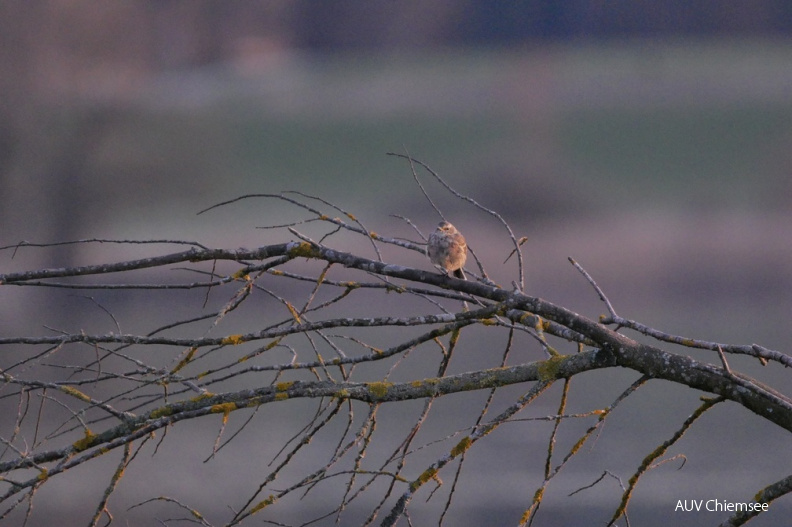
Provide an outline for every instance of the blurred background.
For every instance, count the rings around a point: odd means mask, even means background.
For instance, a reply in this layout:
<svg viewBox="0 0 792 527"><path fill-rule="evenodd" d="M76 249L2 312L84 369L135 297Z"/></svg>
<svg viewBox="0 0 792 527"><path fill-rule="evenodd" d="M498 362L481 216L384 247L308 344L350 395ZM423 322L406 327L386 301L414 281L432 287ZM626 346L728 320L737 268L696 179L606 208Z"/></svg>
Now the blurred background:
<svg viewBox="0 0 792 527"><path fill-rule="evenodd" d="M0 246L90 238L195 240L210 246L253 246L284 241L254 227L277 223L283 210L259 200L196 216L198 210L242 194L293 189L320 196L361 217L368 228L384 235L416 237L394 214L408 216L427 234L439 220L414 184L408 163L385 153L408 153L429 165L459 191L498 211L520 236L526 236L526 291L594 318L604 310L591 289L565 259L571 255L594 276L622 315L674 334L738 344L755 342L774 349L788 350L792 301L792 4L783 0L496 2L477 0L312 2L305 0L246 2L168 0L95 3L84 0L3 3L0 16ZM789 435L733 406L713 416L683 452L707 460L672 481L642 495L641 525L719 523L721 516L672 513L677 499L712 498L744 501L763 486L791 473ZM515 280L514 269L501 266L507 252L497 223L426 180L429 191L500 281ZM639 405L628 412L617 438L632 445L631 415L652 433L652 416L674 416L658 433L633 449L624 476L697 405L697 392L683 397L673 388L657 391L656 414ZM0 254L0 271L93 263L138 255L126 248L69 246ZM0 300L3 334L40 333L42 324L69 317L61 303L30 304L3 290ZM789 384L788 372L736 359L732 367L756 374L783 391ZM521 499L496 501L502 520L514 524L534 488L517 475L514 485L526 485ZM559 495L556 507L548 501L545 519L592 511ZM770 507L774 514L756 525L773 525L792 513L788 498ZM619 460L599 461L578 481L588 483ZM467 500L470 511L459 516L480 525L485 504ZM732 443L711 452L726 435Z"/></svg>

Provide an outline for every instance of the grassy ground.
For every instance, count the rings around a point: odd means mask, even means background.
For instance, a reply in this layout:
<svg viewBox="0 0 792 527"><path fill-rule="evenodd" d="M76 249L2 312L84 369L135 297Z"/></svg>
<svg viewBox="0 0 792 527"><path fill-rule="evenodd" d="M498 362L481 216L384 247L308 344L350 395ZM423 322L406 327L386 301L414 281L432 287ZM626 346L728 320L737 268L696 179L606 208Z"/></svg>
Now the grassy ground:
<svg viewBox="0 0 792 527"><path fill-rule="evenodd" d="M587 196L590 206L702 210L787 208L780 191L789 190L786 176L792 163L788 146L792 138L792 108L783 90L792 61L790 47L782 44L739 47L703 43L655 45L628 43L621 47L549 48L516 52L450 52L412 57L295 57L275 68L242 75L224 68L158 81L141 94L132 114L127 109L102 138L89 161L108 183L142 178L142 195L170 201L178 193L223 197L235 193L296 188L379 210L383 200L395 209L408 208L417 196L404 163L384 157L385 152L408 150L466 191L502 202L516 214L532 217L521 204L527 203L539 214L559 212L539 206L548 199L572 210Z"/></svg>

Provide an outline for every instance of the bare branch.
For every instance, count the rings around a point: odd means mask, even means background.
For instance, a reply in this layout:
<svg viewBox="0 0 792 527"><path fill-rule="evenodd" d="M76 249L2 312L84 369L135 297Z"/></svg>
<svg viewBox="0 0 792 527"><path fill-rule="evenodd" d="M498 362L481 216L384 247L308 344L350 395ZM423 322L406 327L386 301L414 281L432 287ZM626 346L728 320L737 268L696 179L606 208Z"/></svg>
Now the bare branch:
<svg viewBox="0 0 792 527"><path fill-rule="evenodd" d="M403 251L425 252L425 244L372 232L353 213L322 198L299 192L247 195L208 207L202 213L246 199L267 199L298 210L302 218L263 227L283 236L284 242L255 248L219 249L181 240L77 240L68 244L185 245L187 250L123 261L0 274L0 294L13 291L16 303L32 287L49 299L72 298L71 288L96 291L89 299L103 313L89 324L41 320L43 335L5 333L0 339L0 398L7 416L0 430L0 519L30 521L39 488L63 480L60 476L118 449L121 457L103 493L86 512L90 526L114 520L109 504L122 502L122 478L148 440L156 438L155 456L173 429L185 422L207 417L205 462L221 463L231 447L245 450L246 459L258 459L266 448L265 469L225 512L224 525L258 522L284 525L272 513L335 491L335 501L303 523L348 522L349 510L364 507L362 524L394 525L403 517L416 524L412 500L420 491L444 523L461 498L466 480L478 477L470 456L486 449L490 433L504 425L546 429L546 449L530 460L542 476L516 524L532 524L554 481L571 473L563 470L586 446L597 447L604 424L618 406L648 382L658 379L711 394L671 437L647 455L626 485L608 469L591 484L576 484L570 497L611 477L618 480L623 492L610 524L625 518L637 484L646 472L672 460L687 460L683 454L664 457L706 410L727 399L792 433L792 399L781 390L743 373L727 354L744 354L790 367L791 356L756 345L725 344L676 336L619 316L602 288L582 266L570 259L606 306L609 315L596 320L523 291L522 244L502 217L457 191L424 164L405 154L417 184L434 206L414 169L420 165L455 197L494 217L506 228L517 255L518 275L508 290L490 281L480 261L480 280L459 280L431 269L401 266ZM639 379L617 390L604 408L571 391L573 376L602 375L617 367L637 372ZM113 302L130 292L174 309L170 318L130 322ZM156 504L179 508L183 520L210 526L202 512L174 498L159 496L138 503L135 508ZM468 406L464 422L449 428L446 402L480 391L480 402ZM520 413L562 378L565 384L553 409L528 416ZM761 490L755 500L767 504L792 490L788 477ZM244 440L244 434L258 433L264 419L266 430L289 430L280 444ZM335 248L351 236L373 247L373 259ZM266 410L302 408L287 419L273 423ZM0 249L22 257L38 244L23 242ZM688 356L689 348L713 351L711 362ZM723 525L740 525L759 513L736 514ZM174 271L198 277L194 280L164 278ZM583 432L569 419L594 419ZM397 215L423 240L421 230L410 220ZM639 332L638 341L616 330L625 328ZM494 451L492 459L508 459Z"/></svg>
<svg viewBox="0 0 792 527"><path fill-rule="evenodd" d="M628 487L622 497L622 501L608 524L609 526L614 524L620 517L626 514L626 510L634 490L641 476L647 471L659 465L654 462L660 457L685 434L692 424L704 413L715 405L726 400L722 396L717 398L707 399L702 404L682 425L669 440L664 442L645 458L636 472L629 480Z"/></svg>

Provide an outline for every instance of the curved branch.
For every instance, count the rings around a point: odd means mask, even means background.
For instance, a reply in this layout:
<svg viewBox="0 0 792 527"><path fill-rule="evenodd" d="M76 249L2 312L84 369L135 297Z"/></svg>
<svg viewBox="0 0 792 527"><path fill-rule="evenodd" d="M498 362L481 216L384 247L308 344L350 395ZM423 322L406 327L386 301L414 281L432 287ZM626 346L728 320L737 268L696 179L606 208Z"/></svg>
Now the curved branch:
<svg viewBox="0 0 792 527"><path fill-rule="evenodd" d="M635 341L583 316L539 298L485 284L462 280L422 270L376 261L306 242L290 242L251 249L228 250L212 249L203 251L194 249L180 253L120 263L60 269L53 269L0 275L0 284L15 284L26 280L118 272L165 265L187 261L232 260L241 262L285 255L318 259L368 272L447 288L504 304L507 308L523 310L561 325L589 339L614 356L617 365L629 368L654 378L661 378L720 395L739 403L754 412L792 432L792 400L776 391L746 376L731 377L718 368ZM65 337L50 337L31 343L94 342L114 342L168 344L182 346L195 346L195 339L171 339L160 337L143 338L132 336L96 336L89 338L78 334ZM292 333L294 329L285 328L234 337L240 342ZM234 343L223 338L205 339L201 345L217 345ZM317 325L299 326L301 332L329 326ZM385 321L357 321L362 325L383 325ZM18 342L19 339L1 339L0 343ZM450 321L439 317L430 323ZM235 274L240 275L246 273L244 269Z"/></svg>
<svg viewBox="0 0 792 527"><path fill-rule="evenodd" d="M416 381L400 383L375 382L291 381L265 387L222 394L200 396L196 399L171 403L134 417L130 415L125 418L125 422L102 433L90 436L67 448L20 457L0 463L0 473L66 458L83 451L97 447L108 450L180 420L218 413L224 413L287 399L327 397L356 400L368 403L393 402L427 398L474 390L487 389L532 381L547 381L570 377L582 372L615 365L611 357L599 350L591 351L508 367L502 367Z"/></svg>
<svg viewBox="0 0 792 527"><path fill-rule="evenodd" d="M0 285L71 287L70 281L51 283L53 279L133 271L189 262L213 262L212 272L190 269L208 276L204 286L212 287L239 281L245 283L220 310L161 328L148 336L121 334L93 335L79 333L40 337L4 337L0 344L50 345L49 349L0 370L2 382L16 385L21 401L31 392L42 391L42 399L62 405L69 413L52 439L83 428L86 437L61 448L29 453L3 439L15 457L0 463L0 473L32 468L40 474L20 483L5 478L7 486L0 501L16 494L35 491L45 480L121 446L128 448L131 443L182 420L221 413L225 420L234 411L292 399L331 398L340 410L340 401L359 401L369 405L419 399L429 400L449 394L534 382L530 392L536 395L555 380L570 378L585 371L620 366L641 373L640 384L650 378L667 380L729 399L792 432L792 400L784 394L730 368L721 351L750 354L792 366L791 356L756 346L732 346L671 336L618 316L604 295L584 271L608 306L610 317L595 321L553 303L487 282L459 280L438 273L365 258L323 246L294 231L301 240L249 249L223 250L193 245L190 250L149 258L99 265L0 274ZM553 355L546 360L447 376L445 370L461 331L470 325L504 327L529 333ZM182 338L154 335L162 330L213 317L216 324L247 299L252 291L262 292L279 302L276 318L248 333L218 337ZM307 320L331 305L334 309L363 287L390 293L409 293L438 307L441 313L418 316L350 317ZM437 376L405 382L352 382L351 372L363 362L395 357L396 364L421 344L437 340L444 364ZM59 366L70 372L97 374L59 382L30 381L15 377L14 367L37 364L69 343L93 344L97 355L89 364ZM503 420L496 419L480 426L410 483L384 520L387 525L401 517L416 490L434 477L439 470ZM425 325L436 326L382 350L356 336L327 334L330 328L420 327ZM612 323L633 329L658 341L720 351L721 362L714 365L636 341L606 326ZM132 344L176 346L184 348L169 367L151 366L121 350ZM210 393L207 388L253 370L275 372L270 384L219 394ZM257 281L262 277L314 283L303 303L280 296ZM265 339L271 340L199 372L185 373L188 364L239 344ZM334 263L400 283L367 284L327 279ZM132 382L132 388L117 391L104 400L79 392L74 385L116 381ZM384 238L366 231L359 222L352 226L340 220L329 220L311 207L302 206L323 220L375 240L423 251L417 244ZM285 272L278 268L300 257L327 262L316 278ZM239 365L274 348L290 352L291 362ZM577 344L578 354L560 355L544 339L546 333ZM766 502L791 491L790 477L764 489L757 499ZM101 353L133 363L134 372L105 372ZM375 424L372 417L342 451L353 451L356 441L368 448ZM298 353L290 335L305 335L312 360L297 363ZM280 375L287 369L306 369L318 379L282 382ZM240 269L225 277L216 272L214 263L225 260L237 263ZM85 408L73 410L51 394L56 390L83 403ZM365 351L348 356L335 337L345 338ZM453 313L439 302L439 297L463 304L461 312ZM319 476L289 488L310 487L324 479L329 464ZM191 390L199 393L197 398L164 403ZM87 426L112 420L105 430L95 435ZM267 498L244 512L250 516L269 504ZM331 360L322 359L320 347L327 346L337 355ZM400 464L391 486L406 481ZM451 333L453 344L447 348L437 338ZM141 387L161 386L165 395L143 391ZM352 474L365 474L359 454ZM728 525L739 525L751 518L735 515ZM346 489L353 498L369 485L353 492L353 476ZM329 287L333 294L328 300L319 295ZM347 430L352 429L352 407L350 403ZM477 302L481 307L470 312L467 302ZM298 204L284 195L267 195ZM388 461L375 474L386 474ZM131 403L132 409L121 410L119 404ZM343 383L333 380L337 368ZM648 458L640 473L657 457ZM380 505L397 494L387 493ZM520 400L509 408L520 410ZM18 409L20 422L27 413ZM182 284L192 289L202 284ZM107 344L122 345L113 351ZM168 386L182 383L172 392Z"/></svg>

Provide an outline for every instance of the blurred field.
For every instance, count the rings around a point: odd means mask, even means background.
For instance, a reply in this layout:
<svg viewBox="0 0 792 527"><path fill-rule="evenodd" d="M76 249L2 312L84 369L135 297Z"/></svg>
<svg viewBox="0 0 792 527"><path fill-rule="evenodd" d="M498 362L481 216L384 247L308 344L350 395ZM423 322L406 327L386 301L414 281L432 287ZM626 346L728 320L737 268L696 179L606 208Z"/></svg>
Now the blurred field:
<svg viewBox="0 0 792 527"><path fill-rule="evenodd" d="M437 219L413 182L408 163L384 153L406 151L427 163L457 189L505 216L519 234L529 236L528 263L537 292L559 299L564 279L556 276L567 255L576 257L596 276L635 291L699 291L716 296L717 301L770 307L788 300L792 282L788 262L792 153L792 43L781 41L683 41L637 41L598 46L544 46L517 51L449 50L417 55L309 55L288 53L258 62L232 63L162 75L112 94L90 92L55 109L42 104L43 143L30 146L29 166L18 166L4 195L2 244L97 236L120 238L184 237L218 245L254 245L269 238L253 227L279 222L284 210L256 200L196 217L195 212L209 205L241 194L295 189L326 198L360 217L370 229L396 235L415 236L389 213L407 215L427 232ZM434 181L423 180L439 204L472 240L493 240L491 220L447 195ZM701 304L701 294L685 295L685 301ZM573 278L571 288L580 293L581 284ZM493 253L492 266L504 260ZM489 254L479 241L479 255ZM655 315L669 311L658 305Z"/></svg>
<svg viewBox="0 0 792 527"><path fill-rule="evenodd" d="M540 47L523 51L450 51L419 55L307 56L294 53L260 66L224 64L197 71L174 72L142 82L121 93L93 95L53 108L44 106L47 141L56 148L37 152L55 164L75 132L88 136L69 153L82 159L81 191L86 205L104 211L109 200L126 228L132 223L124 203L135 211L188 202L198 198L210 201L245 192L296 188L377 211L383 201L398 210L424 210L403 163L384 157L384 152L409 150L466 192L486 198L504 213L530 219L548 214L565 216L588 207L601 211L617 206L619 213L652 207L671 211L788 210L792 104L790 100L792 45L786 42L732 43L681 42L668 44L626 43L620 46ZM43 182L50 172L28 172L21 166L16 174Z"/></svg>
<svg viewBox="0 0 792 527"><path fill-rule="evenodd" d="M300 217L266 201L250 201L195 217L197 210L238 195L294 189L325 198L358 216L369 228L385 235L417 237L390 213L409 216L425 233L438 221L413 182L408 163L384 153L406 151L431 166L458 190L503 215L519 235L526 235L527 291L594 318L604 310L589 286L565 260L572 255L598 280L622 315L683 336L788 349L792 286L792 210L789 199L792 194L792 43L767 41L723 42L681 41L663 43L638 41L603 45L539 47L515 51L448 50L419 55L286 55L258 64L223 64L196 71L171 72L115 94L85 94L61 105L41 105L42 141L23 157L2 197L3 219L0 243L98 237L194 239L210 246L250 246L279 241L255 227ZM717 413L682 445L692 464L672 478L678 493L708 489L718 499L742 500L783 475L771 458L789 458L789 438L774 429L761 432L767 443L758 447L741 430L772 428L742 411ZM661 386L614 418L608 429L614 450L594 449L588 466L570 468L570 482L588 484L605 468L621 467L623 476L676 427L696 405L698 393L680 394ZM502 284L514 279L513 267L501 266L509 247L496 223L423 178L434 197ZM534 489L536 475L518 466L502 477L511 487L482 497L493 510L467 500L479 516L514 523ZM130 256L121 249L104 246L71 253L26 249L12 261L8 252L1 255L0 269L85 263ZM676 494L648 480L632 520L641 525L698 525L704 516L670 514ZM3 335L56 323L63 304L49 312L16 299L0 298ZM603 503L585 500L586 512L578 511L559 489L551 488L545 519L573 511L587 516ZM781 389L788 387L787 372L761 370L746 361L736 367L767 376ZM606 401L613 386L627 386L619 372L602 387L598 379L587 388ZM493 439L510 452L526 448L523 437L504 434ZM791 509L781 502L760 525L776 525ZM488 460L472 460L485 477L495 478ZM64 159L77 168L63 181ZM728 451L710 452L725 435ZM604 493L611 501L618 493L614 486ZM588 411L586 399L574 411ZM729 493L731 477L740 489ZM468 515L460 505L457 520ZM729 472L733 460L740 473Z"/></svg>

